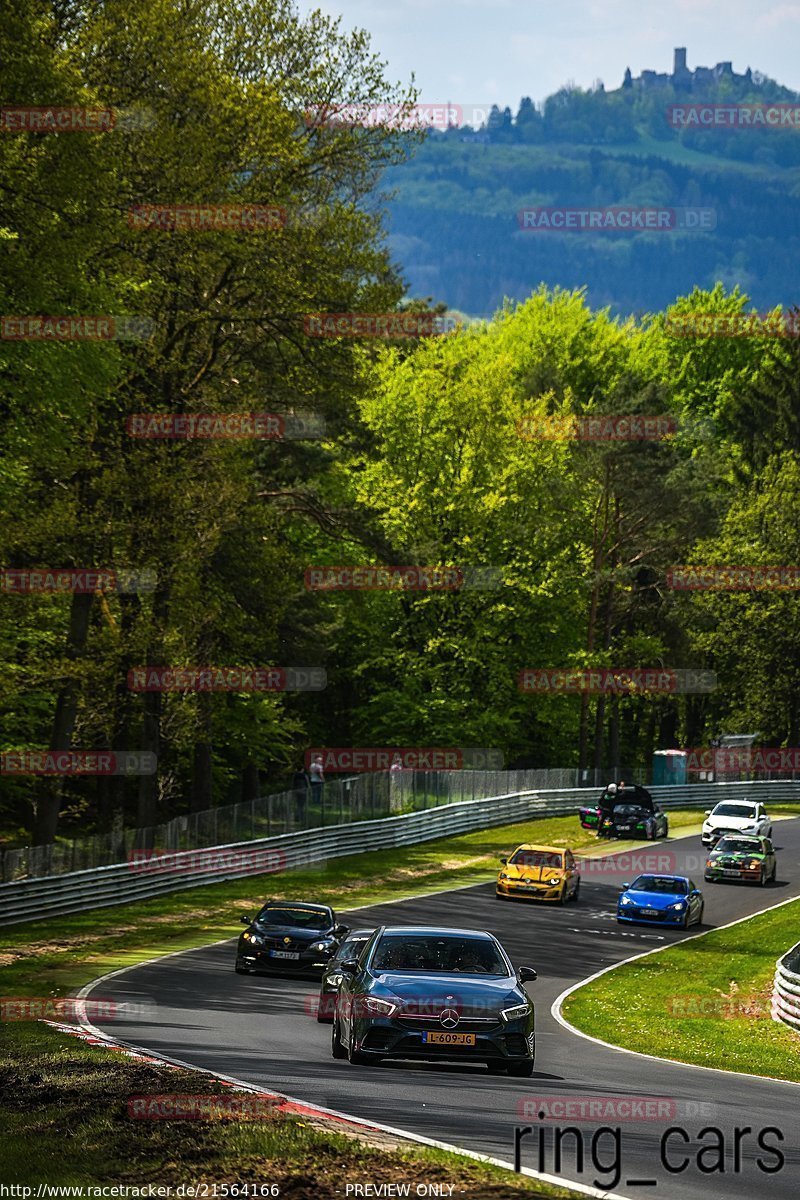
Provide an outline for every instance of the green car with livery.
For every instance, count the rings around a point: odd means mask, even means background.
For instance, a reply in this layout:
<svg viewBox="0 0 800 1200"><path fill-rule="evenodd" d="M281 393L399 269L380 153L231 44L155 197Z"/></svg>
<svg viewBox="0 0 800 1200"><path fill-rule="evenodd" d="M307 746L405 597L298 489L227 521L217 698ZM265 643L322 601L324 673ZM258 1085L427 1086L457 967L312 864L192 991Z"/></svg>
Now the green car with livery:
<svg viewBox="0 0 800 1200"><path fill-rule="evenodd" d="M776 857L771 838L736 834L727 834L719 840L707 860L704 874L705 880L710 882L731 881L747 882L763 886L776 880Z"/></svg>

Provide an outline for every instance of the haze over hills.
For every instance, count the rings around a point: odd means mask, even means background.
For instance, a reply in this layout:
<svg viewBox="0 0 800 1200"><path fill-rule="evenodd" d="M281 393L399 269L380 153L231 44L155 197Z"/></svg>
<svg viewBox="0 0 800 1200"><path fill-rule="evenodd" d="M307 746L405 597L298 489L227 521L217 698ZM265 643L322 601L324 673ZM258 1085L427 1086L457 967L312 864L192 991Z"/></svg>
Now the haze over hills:
<svg viewBox="0 0 800 1200"><path fill-rule="evenodd" d="M683 48L676 50L671 74L645 70L635 78L629 70L618 89L564 87L539 108L524 97L516 114L495 108L478 130L461 125L432 131L408 162L387 172L387 186L396 192L389 206L390 244L414 296L426 296L473 315L491 314L506 298L523 299L539 286L587 287L589 303L623 314L659 310L695 286L739 285L760 309L796 303L800 248L800 102L798 95L749 67L738 74L730 62L689 70ZM713 231L520 230L517 213L533 206L593 207L627 206L690 207L714 210ZM709 127L699 124L696 106L731 105L737 114Z"/></svg>

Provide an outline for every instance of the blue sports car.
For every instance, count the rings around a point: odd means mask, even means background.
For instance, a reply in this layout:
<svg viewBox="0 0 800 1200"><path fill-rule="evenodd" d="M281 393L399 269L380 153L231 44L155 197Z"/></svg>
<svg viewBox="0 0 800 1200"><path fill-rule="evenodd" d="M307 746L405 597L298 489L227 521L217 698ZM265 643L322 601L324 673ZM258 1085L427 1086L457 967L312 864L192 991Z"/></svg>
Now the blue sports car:
<svg viewBox="0 0 800 1200"><path fill-rule="evenodd" d="M534 1007L522 985L537 978L533 967L515 968L500 943L490 933L464 929L417 927L382 927L375 932L360 952L343 961L332 1033L332 1057L362 1064L391 1059L485 1063L491 1072L527 1077L533 1073L535 1048Z"/></svg>
<svg viewBox="0 0 800 1200"><path fill-rule="evenodd" d="M662 875L642 874L630 884L623 883L617 906L617 922L653 923L675 926L686 929L689 925L702 923L704 902L702 893L689 878L675 875Z"/></svg>

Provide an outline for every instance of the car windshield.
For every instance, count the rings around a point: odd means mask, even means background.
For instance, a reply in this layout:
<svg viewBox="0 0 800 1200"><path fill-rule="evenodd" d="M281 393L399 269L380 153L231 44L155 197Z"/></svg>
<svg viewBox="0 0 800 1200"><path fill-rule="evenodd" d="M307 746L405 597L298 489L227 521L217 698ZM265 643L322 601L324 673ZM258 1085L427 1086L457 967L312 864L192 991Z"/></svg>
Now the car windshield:
<svg viewBox="0 0 800 1200"><path fill-rule="evenodd" d="M725 837L721 839L716 848L716 852L745 853L762 853L762 848L761 843L754 839L745 839L729 837Z"/></svg>
<svg viewBox="0 0 800 1200"><path fill-rule="evenodd" d="M685 880L669 877L662 877L650 875L641 875L631 885L630 890L655 893L674 894L687 894L688 886Z"/></svg>
<svg viewBox="0 0 800 1200"><path fill-rule="evenodd" d="M333 963L339 963L347 959L357 958L363 946L371 937L371 933L361 935L349 936L342 942L331 961Z"/></svg>
<svg viewBox="0 0 800 1200"><path fill-rule="evenodd" d="M522 849L518 849L508 861L510 865L559 869L563 866L562 854L558 853Z"/></svg>
<svg viewBox="0 0 800 1200"><path fill-rule="evenodd" d="M265 906L258 915L257 920L262 923L279 926L287 926L315 930L321 930L328 929L331 924L330 914L324 910L304 909L287 906Z"/></svg>
<svg viewBox="0 0 800 1200"><path fill-rule="evenodd" d="M371 964L372 969L379 971L394 971L482 974L507 977L509 973L508 967L493 942L485 939L435 935L415 936L386 935L380 940Z"/></svg>
<svg viewBox="0 0 800 1200"><path fill-rule="evenodd" d="M749 805L730 803L724 803L718 805L713 811L712 816L724 816L744 818L752 818L756 816L755 806Z"/></svg>

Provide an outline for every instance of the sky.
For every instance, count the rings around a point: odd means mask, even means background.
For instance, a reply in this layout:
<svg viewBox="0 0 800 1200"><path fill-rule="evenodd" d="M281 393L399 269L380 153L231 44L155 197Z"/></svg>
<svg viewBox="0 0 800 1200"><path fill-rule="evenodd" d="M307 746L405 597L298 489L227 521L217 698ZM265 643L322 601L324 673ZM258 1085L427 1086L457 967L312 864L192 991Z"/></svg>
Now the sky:
<svg viewBox="0 0 800 1200"><path fill-rule="evenodd" d="M689 69L732 60L734 72L741 73L749 66L800 92L800 0L593 0L432 0L297 0L301 14L317 8L332 16L341 16L343 29L364 28L372 35L372 49L387 62L386 77L391 82L407 83L414 73L421 100L428 104L509 105L515 114L521 97L527 95L538 103L568 82L587 88L600 78L608 91L620 85L627 65L636 77L642 69L672 71L673 47L686 46Z"/></svg>

